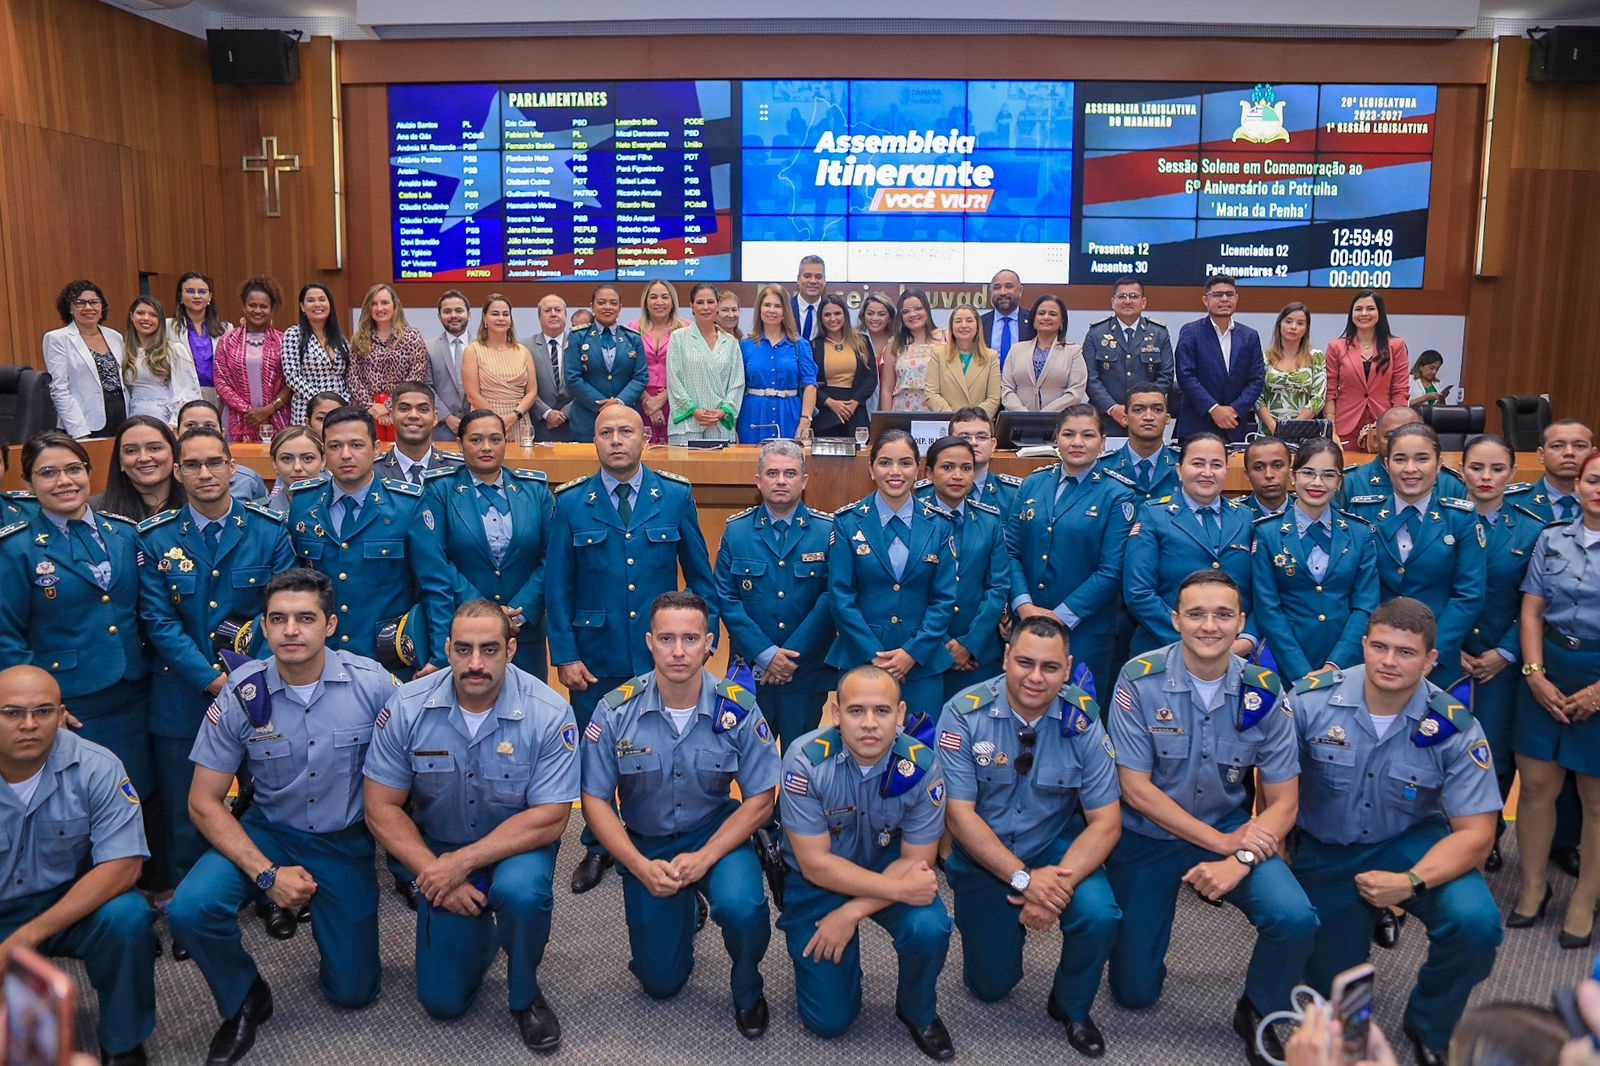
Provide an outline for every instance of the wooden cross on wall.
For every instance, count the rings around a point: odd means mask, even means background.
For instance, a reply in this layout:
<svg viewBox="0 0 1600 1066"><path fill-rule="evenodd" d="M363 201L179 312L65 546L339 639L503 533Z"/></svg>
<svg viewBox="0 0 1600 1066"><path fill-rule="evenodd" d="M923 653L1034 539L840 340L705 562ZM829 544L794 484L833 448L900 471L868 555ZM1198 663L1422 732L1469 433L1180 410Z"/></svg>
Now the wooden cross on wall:
<svg viewBox="0 0 1600 1066"><path fill-rule="evenodd" d="M296 172L300 169L299 155L281 155L278 150L278 138L274 136L263 136L261 154L242 157L242 170L247 173L258 173L262 175L265 203L265 214L269 217L282 217L280 177L283 172Z"/></svg>

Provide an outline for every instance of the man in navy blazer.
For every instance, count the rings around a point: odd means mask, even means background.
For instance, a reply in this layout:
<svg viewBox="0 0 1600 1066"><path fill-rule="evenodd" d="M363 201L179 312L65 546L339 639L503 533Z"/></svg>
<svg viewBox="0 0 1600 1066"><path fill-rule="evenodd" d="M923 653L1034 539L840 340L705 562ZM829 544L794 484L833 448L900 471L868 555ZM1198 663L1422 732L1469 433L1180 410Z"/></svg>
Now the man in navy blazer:
<svg viewBox="0 0 1600 1066"><path fill-rule="evenodd" d="M1175 434L1180 440L1202 431L1216 431L1231 442L1242 442L1255 427L1254 408L1264 388L1265 366L1259 334L1248 326L1232 321L1238 298L1236 281L1229 275L1216 274L1207 279L1203 300L1208 312L1207 318L1186 323L1181 329L1175 351L1176 374L1181 400Z"/></svg>

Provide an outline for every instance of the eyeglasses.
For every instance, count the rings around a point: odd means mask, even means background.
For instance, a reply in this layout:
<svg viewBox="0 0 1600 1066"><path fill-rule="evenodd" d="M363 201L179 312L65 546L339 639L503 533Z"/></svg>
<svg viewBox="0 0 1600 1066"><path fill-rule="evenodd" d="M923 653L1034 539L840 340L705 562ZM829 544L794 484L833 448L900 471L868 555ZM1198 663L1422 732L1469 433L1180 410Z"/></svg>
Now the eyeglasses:
<svg viewBox="0 0 1600 1066"><path fill-rule="evenodd" d="M1227 624L1237 621L1240 616L1238 611L1230 609L1222 609L1214 611L1208 611L1200 609L1192 609L1180 612L1183 618L1191 623L1200 624L1212 619L1223 624Z"/></svg>
<svg viewBox="0 0 1600 1066"><path fill-rule="evenodd" d="M94 298L81 298L73 300L73 306L82 309L87 309L98 308L102 306L102 302Z"/></svg>
<svg viewBox="0 0 1600 1066"><path fill-rule="evenodd" d="M185 460L179 463L179 467L186 473L197 474L204 470L214 472L219 472L225 469L231 461L225 457L216 457L206 460Z"/></svg>
<svg viewBox="0 0 1600 1066"><path fill-rule="evenodd" d="M1135 301L1144 298L1143 293L1133 292L1116 293L1113 298L1118 301Z"/></svg>
<svg viewBox="0 0 1600 1066"><path fill-rule="evenodd" d="M1015 759L1015 768L1020 775L1028 775L1035 761L1035 750L1038 735L1035 726L1021 726L1018 731L1018 738L1023 751Z"/></svg>
<svg viewBox="0 0 1600 1066"><path fill-rule="evenodd" d="M62 709L62 704L56 704L27 708L9 705L0 707L0 718L8 724L20 724L24 719L31 718L38 721L44 721Z"/></svg>
<svg viewBox="0 0 1600 1066"><path fill-rule="evenodd" d="M1227 300L1236 299L1238 295L1236 291L1214 291L1205 294L1205 299L1218 300Z"/></svg>
<svg viewBox="0 0 1600 1066"><path fill-rule="evenodd" d="M1296 471L1296 476L1310 482L1320 482L1337 483L1342 476L1342 472L1337 470L1314 470L1305 468Z"/></svg>
<svg viewBox="0 0 1600 1066"><path fill-rule="evenodd" d="M83 463L72 463L62 467L52 467L36 468L33 472L31 480L46 481L54 481L64 476L74 478L86 475L89 470L88 465Z"/></svg>
<svg viewBox="0 0 1600 1066"><path fill-rule="evenodd" d="M992 434L984 432L977 433L968 433L956 434L960 439L971 444L980 444L987 443L995 439Z"/></svg>

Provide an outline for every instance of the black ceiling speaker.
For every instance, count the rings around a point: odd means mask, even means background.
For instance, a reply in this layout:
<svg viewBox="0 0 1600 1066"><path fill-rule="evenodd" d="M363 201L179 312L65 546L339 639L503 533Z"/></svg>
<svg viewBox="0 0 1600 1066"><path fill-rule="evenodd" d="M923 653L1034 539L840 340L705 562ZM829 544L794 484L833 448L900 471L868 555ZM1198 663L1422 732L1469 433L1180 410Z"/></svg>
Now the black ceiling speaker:
<svg viewBox="0 0 1600 1066"><path fill-rule="evenodd" d="M1531 82L1600 83L1600 26L1555 26L1533 39L1528 76Z"/></svg>
<svg viewBox="0 0 1600 1066"><path fill-rule="evenodd" d="M299 31L244 29L209 29L207 35L213 82L217 84L256 85L285 85L297 82L300 78Z"/></svg>

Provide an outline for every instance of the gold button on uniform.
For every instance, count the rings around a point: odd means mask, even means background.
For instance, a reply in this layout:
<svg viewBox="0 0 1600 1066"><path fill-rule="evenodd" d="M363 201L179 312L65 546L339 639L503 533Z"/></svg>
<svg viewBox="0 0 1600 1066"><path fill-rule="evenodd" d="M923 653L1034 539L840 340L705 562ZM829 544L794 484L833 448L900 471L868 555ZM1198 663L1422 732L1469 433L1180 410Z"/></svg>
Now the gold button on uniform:
<svg viewBox="0 0 1600 1066"><path fill-rule="evenodd" d="M118 627L114 625L108 627L108 633L112 634L116 634L118 631Z"/></svg>
<svg viewBox="0 0 1600 1066"><path fill-rule="evenodd" d="M630 619L637 619L637 611L630 611L629 614Z"/></svg>
<svg viewBox="0 0 1600 1066"><path fill-rule="evenodd" d="M1320 614L1316 617L1319 622L1325 622L1327 616Z"/></svg>
<svg viewBox="0 0 1600 1066"><path fill-rule="evenodd" d="M213 609L217 609L218 605L217 601L213 600L208 602L208 606Z"/></svg>
<svg viewBox="0 0 1600 1066"><path fill-rule="evenodd" d="M101 603L111 603L109 595L103 595L101 599Z"/></svg>
<svg viewBox="0 0 1600 1066"><path fill-rule="evenodd" d="M344 581L348 580L348 574L344 572L340 572L338 576L339 581Z"/></svg>
<svg viewBox="0 0 1600 1066"><path fill-rule="evenodd" d="M1214 561L1210 564L1213 569L1220 569L1220 562Z"/></svg>
<svg viewBox="0 0 1600 1066"><path fill-rule="evenodd" d="M901 591L901 585L897 584L892 585L893 591L897 592Z"/></svg>
<svg viewBox="0 0 1600 1066"><path fill-rule="evenodd" d="M341 642L347 644L350 639L348 635L342 635L341 638Z"/></svg>
<svg viewBox="0 0 1600 1066"><path fill-rule="evenodd" d="M210 575L214 578L220 577L220 571L214 569Z"/></svg>

